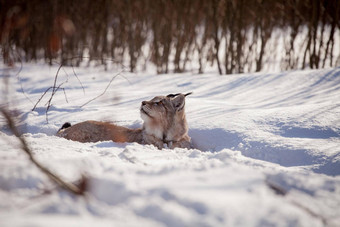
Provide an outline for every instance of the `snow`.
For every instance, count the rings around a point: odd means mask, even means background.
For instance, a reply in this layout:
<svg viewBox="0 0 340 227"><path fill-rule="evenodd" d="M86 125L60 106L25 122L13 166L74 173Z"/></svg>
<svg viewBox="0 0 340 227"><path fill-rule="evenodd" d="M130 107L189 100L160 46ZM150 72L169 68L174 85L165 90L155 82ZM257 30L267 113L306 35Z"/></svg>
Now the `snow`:
<svg viewBox="0 0 340 227"><path fill-rule="evenodd" d="M24 64L22 71L16 76L17 69L2 69L3 82L9 74L9 95L1 94L1 106L9 105L12 111L20 115L18 125L38 161L71 183L84 175L88 177L90 185L86 197L77 197L58 188L28 160L27 156L19 149L19 145L0 117L0 226L253 226L339 226L340 219L340 68L269 73L244 74L220 76L215 73L197 75L190 73L163 75L152 75L145 73L130 74L125 72L118 76L119 69L103 70L99 67L87 67L74 69L80 81L74 76L73 68L63 67L58 77L57 85L64 82L65 93L60 89L53 98L46 123L46 103L51 95L50 90L34 111L30 111L46 89L52 86L58 67L38 64ZM159 150L152 145L122 144L106 141L95 143L80 143L53 136L65 121L75 123L89 119L111 121L123 126L136 128L141 126L142 121L139 115L139 108L141 101L150 99L157 95L190 91L194 93L186 98L186 111L191 135L195 149ZM100 97L114 76L116 76L104 94ZM98 96L84 107L79 107ZM285 191L281 195L275 188ZM2 83L2 92L7 87Z"/></svg>

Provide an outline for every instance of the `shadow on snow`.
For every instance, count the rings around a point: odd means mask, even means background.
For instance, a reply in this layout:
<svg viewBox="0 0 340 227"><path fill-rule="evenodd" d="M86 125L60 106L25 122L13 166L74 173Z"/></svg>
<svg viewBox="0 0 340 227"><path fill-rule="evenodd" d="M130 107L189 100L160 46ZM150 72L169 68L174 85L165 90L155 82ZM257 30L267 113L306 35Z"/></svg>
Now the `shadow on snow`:
<svg viewBox="0 0 340 227"><path fill-rule="evenodd" d="M215 128L213 129L192 129L188 132L193 141L194 147L203 151L216 152L225 149L238 150L245 156L250 158L257 159L274 163L287 167L300 166L312 166L312 170L317 173L321 173L334 176L336 175L340 175L340 162L334 157L330 157L321 155L317 155L309 150L305 149L298 149L283 145L270 144L263 141L252 141L247 139L246 136L234 131L229 131L219 128ZM305 129L291 128L284 132L281 136L294 137L323 138L338 137L339 135L335 132L331 130L325 130L324 133L319 134L311 129Z"/></svg>

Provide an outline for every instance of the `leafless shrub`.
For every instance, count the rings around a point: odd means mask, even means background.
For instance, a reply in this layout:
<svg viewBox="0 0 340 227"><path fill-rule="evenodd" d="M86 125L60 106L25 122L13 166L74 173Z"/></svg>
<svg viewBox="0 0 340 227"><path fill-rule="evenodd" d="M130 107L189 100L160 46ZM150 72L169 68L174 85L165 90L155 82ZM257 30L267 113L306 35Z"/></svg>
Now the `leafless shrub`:
<svg viewBox="0 0 340 227"><path fill-rule="evenodd" d="M34 105L32 109L33 112L46 95L50 92L50 95L45 105L46 107L45 115L46 117L46 121L48 124L48 112L52 105L52 102L54 97L59 90L63 91L66 103L68 101L67 97L66 88L62 86L65 85L68 81L68 75L66 80L62 82L58 83L58 80L59 74L64 65L61 63L58 68L56 73L54 77L54 81L52 86L47 88L42 94L35 104ZM112 77L108 84L102 93L86 102L79 107L81 108L93 101L104 95L116 77L120 76L127 80L130 84L130 82L123 74L123 73L126 69L126 68L122 63L121 65L122 69ZM82 88L82 89L85 95L85 89L80 79L75 71L73 66L70 67L72 67L73 75L77 80ZM105 59L105 61L110 61L115 62L115 60L111 59ZM71 59L77 59L80 57L76 56L74 57L69 58ZM22 91L24 94L24 91L22 87ZM64 72L67 74L65 70Z"/></svg>
<svg viewBox="0 0 340 227"><path fill-rule="evenodd" d="M1 1L0 28L0 42L3 61L9 65L18 60L13 51L20 53L24 60L29 61L44 59L51 65L56 58L64 65L79 66L85 56L89 56L89 61L106 66L106 58L116 59L118 64L122 64L128 58L130 72L134 72L142 61L147 48L148 60L155 65L158 73L169 73L172 65L176 73L184 71L187 62L197 61L200 74L204 71L205 63L216 64L219 74L259 71L267 64L264 59L272 54L268 46L269 40L276 39L272 36L273 30L287 31L285 50L281 53L281 69L333 67L339 64L340 54L336 52L340 40L335 38L339 31L340 2L336 0L281 0L277 1L255 0L218 0L206 1L202 0L192 1L184 0L162 1L139 0L135 1L127 0L71 1L65 4L61 1L39 0L33 4L28 1L14 0L10 1ZM303 45L297 43L301 36L304 40ZM196 59L192 58L197 50L199 57ZM54 9L52 14L46 9ZM54 92L58 86L51 87Z"/></svg>

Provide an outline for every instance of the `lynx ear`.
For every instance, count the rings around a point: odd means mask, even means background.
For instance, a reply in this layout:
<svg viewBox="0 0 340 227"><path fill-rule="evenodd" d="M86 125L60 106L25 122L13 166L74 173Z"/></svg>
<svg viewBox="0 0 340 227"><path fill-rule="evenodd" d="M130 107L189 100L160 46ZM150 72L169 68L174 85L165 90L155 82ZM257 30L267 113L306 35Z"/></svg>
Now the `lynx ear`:
<svg viewBox="0 0 340 227"><path fill-rule="evenodd" d="M174 94L170 94L165 97L173 98L179 95L181 95L181 93L178 93ZM192 94L194 92L191 92L184 94L184 96L187 96Z"/></svg>
<svg viewBox="0 0 340 227"><path fill-rule="evenodd" d="M184 108L185 104L185 95L181 94L178 94L176 97L171 100L172 103L176 111L180 111Z"/></svg>
<svg viewBox="0 0 340 227"><path fill-rule="evenodd" d="M170 94L165 97L173 98L181 94L179 93L175 94Z"/></svg>

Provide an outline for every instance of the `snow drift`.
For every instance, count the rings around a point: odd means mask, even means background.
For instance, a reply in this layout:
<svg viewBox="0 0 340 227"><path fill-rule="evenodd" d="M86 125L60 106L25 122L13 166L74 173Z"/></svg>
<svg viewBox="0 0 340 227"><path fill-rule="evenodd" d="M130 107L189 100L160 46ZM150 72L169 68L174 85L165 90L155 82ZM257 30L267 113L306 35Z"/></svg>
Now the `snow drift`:
<svg viewBox="0 0 340 227"><path fill-rule="evenodd" d="M294 71L268 74L261 73L219 76L215 74L193 75L189 73L170 75L122 74L109 83L116 71L103 71L98 68L78 68L74 77L73 69L64 67L58 77L57 85L61 84L65 91L57 91L47 115L50 122L46 122L46 106L50 93L45 96L35 110L30 111L46 89L53 85L54 77L58 68L28 64L15 79L15 71L3 69L3 76L10 75L10 97L3 96L1 102L9 106L21 116L18 124L38 160L68 181L74 181L82 174L86 174L91 182L86 198L76 197L56 188L27 158L18 148L15 138L11 134L1 118L0 159L0 226L109 226L264 226L268 225L283 226L336 226L340 221L340 77L340 68L317 70ZM138 127L142 124L138 110L141 102L157 95L194 91L186 100L186 110L190 131L195 149L159 150L150 145L121 144L108 141L82 144L54 136L59 127L66 121L73 123L90 119L111 121L123 126ZM85 103L100 95L100 97L81 107Z"/></svg>

